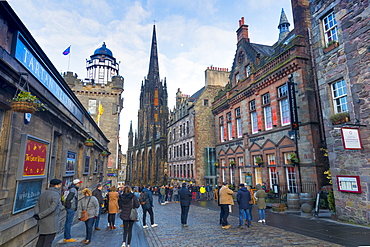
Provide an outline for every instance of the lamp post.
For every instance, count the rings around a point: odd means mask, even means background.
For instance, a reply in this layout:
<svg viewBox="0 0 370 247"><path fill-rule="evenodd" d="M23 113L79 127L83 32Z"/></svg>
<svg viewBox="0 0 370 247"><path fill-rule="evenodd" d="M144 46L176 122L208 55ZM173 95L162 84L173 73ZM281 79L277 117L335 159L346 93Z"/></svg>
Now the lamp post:
<svg viewBox="0 0 370 247"><path fill-rule="evenodd" d="M298 141L299 139L299 123L298 118L296 101L295 92L295 87L292 74L290 74L287 83L288 97L290 109L290 115L291 127L290 136L294 135L293 136L296 149L296 156L298 160L297 167L298 167L299 183L299 191L301 194L302 190L302 184L301 173L299 155Z"/></svg>

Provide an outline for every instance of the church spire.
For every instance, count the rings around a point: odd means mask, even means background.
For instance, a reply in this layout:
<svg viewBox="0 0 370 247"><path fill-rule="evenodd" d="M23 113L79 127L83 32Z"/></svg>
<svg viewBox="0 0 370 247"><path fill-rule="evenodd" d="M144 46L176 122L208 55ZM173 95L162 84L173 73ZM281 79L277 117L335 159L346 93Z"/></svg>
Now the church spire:
<svg viewBox="0 0 370 247"><path fill-rule="evenodd" d="M148 76L148 80L157 79L159 80L159 73L158 58L157 47L156 32L155 25L153 25L153 29L152 42L150 59Z"/></svg>
<svg viewBox="0 0 370 247"><path fill-rule="evenodd" d="M280 29L278 42L281 42L288 34L290 32L289 29L290 24L288 20L284 11L284 9L283 8L281 13L280 20L278 27L279 31Z"/></svg>

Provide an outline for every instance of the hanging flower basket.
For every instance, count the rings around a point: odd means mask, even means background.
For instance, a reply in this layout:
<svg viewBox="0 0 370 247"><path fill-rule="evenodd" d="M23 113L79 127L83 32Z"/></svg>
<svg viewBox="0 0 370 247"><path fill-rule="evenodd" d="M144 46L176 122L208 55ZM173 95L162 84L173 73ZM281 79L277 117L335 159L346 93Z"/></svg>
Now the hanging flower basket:
<svg viewBox="0 0 370 247"><path fill-rule="evenodd" d="M38 98L30 93L31 92L22 91L19 93L8 102L11 102L11 107L13 111L25 113L33 113L36 111L40 110L44 110L44 104L40 102Z"/></svg>
<svg viewBox="0 0 370 247"><path fill-rule="evenodd" d="M108 156L110 154L106 151L104 151L100 154L103 156Z"/></svg>
<svg viewBox="0 0 370 247"><path fill-rule="evenodd" d="M87 146L94 146L95 142L91 139L93 138L89 138L87 139L86 139L84 143L86 147Z"/></svg>
<svg viewBox="0 0 370 247"><path fill-rule="evenodd" d="M37 105L31 102L24 101L20 101L18 102L12 102L11 105L11 109L16 112L27 113L34 113L37 109Z"/></svg>

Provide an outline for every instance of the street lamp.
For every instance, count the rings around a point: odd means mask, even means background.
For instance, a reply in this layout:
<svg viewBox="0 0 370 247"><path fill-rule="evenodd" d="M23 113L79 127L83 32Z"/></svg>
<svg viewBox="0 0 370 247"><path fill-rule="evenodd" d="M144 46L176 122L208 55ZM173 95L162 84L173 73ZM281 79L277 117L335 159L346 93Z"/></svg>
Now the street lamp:
<svg viewBox="0 0 370 247"><path fill-rule="evenodd" d="M296 149L296 156L298 160L297 167L298 167L299 183L299 192L302 192L302 185L301 172L299 158L298 139L299 141L299 123L298 118L296 101L295 92L295 87L292 74L290 74L287 81L288 97L290 110L291 130L289 133L291 137L294 141Z"/></svg>

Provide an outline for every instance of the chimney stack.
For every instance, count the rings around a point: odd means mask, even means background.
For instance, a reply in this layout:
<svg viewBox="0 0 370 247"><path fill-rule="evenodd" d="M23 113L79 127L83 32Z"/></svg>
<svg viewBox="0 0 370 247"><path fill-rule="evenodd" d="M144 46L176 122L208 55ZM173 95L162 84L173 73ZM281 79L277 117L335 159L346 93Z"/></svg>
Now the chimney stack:
<svg viewBox="0 0 370 247"><path fill-rule="evenodd" d="M244 17L242 17L240 21L239 19L239 29L235 32L237 32L237 38L238 44L242 39L246 39L247 42L250 42L248 34L248 25L245 25L244 22Z"/></svg>

